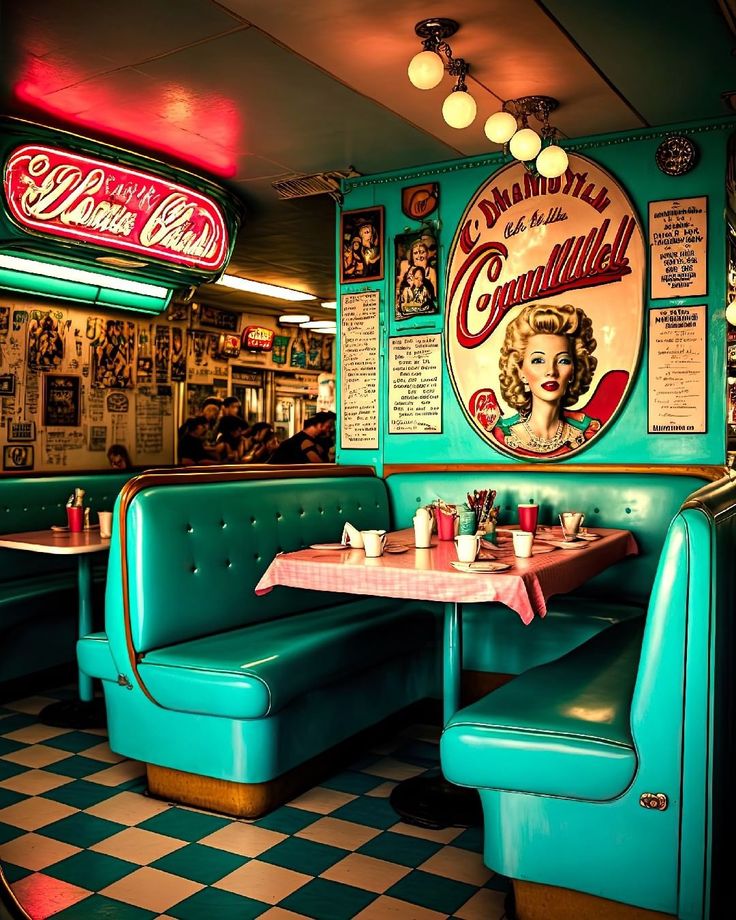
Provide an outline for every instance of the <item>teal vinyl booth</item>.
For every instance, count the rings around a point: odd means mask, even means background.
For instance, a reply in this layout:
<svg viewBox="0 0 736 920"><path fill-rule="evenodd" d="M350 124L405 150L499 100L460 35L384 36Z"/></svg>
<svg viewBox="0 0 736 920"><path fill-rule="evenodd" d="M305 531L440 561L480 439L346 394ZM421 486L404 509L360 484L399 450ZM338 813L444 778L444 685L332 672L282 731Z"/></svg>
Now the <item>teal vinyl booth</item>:
<svg viewBox="0 0 736 920"><path fill-rule="evenodd" d="M489 867L514 879L519 916L533 916L541 901L547 918L600 916L601 907L586 900L586 894L688 920L722 917L726 835L733 812L730 756L733 750L732 625L735 590L733 552L736 541L736 480L730 474L697 490L685 500L668 527L644 621L631 619L612 625L566 655L528 671L457 713L445 728L441 742L442 766L451 782L479 789L484 813L484 860ZM604 916L629 916L610 909ZM627 578L618 585L626 591L631 587Z"/></svg>

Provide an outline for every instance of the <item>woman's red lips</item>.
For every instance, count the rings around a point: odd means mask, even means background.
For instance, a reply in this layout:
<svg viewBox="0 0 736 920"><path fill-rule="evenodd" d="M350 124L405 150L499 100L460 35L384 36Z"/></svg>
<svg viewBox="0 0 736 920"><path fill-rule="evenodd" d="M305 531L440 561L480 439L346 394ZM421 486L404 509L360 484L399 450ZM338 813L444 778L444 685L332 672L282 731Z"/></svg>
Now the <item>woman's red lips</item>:
<svg viewBox="0 0 736 920"><path fill-rule="evenodd" d="M546 382L542 384L542 388L549 392L555 391L560 387L557 381L552 380Z"/></svg>

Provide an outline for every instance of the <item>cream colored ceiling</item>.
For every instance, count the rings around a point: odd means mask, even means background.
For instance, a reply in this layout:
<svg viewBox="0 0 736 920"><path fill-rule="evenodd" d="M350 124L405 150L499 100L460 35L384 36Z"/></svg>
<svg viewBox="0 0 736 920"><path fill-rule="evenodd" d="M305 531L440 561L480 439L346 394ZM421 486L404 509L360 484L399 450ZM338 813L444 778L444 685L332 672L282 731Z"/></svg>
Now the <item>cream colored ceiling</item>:
<svg viewBox="0 0 736 920"><path fill-rule="evenodd" d="M553 121L568 138L725 114L720 94L736 88L731 34L716 0L673 0L646 4L632 0L456 0L452 3L384 0L352 5L336 0L220 0L2 0L0 67L4 111L85 133L182 163L231 185L244 200L248 213L229 271L262 280L298 287L328 300L334 297L334 203L328 195L282 202L270 185L284 176L354 168L365 174L486 152L494 148L481 133L484 120L508 98L541 92L561 100ZM471 64L469 87L478 102L479 116L471 128L459 132L444 125L439 109L450 84L425 93L412 88L406 77L407 62L421 46L413 31L416 21L431 16L449 16L461 23L451 48ZM233 306L256 305L280 310L284 305L210 286L202 295L211 301Z"/></svg>

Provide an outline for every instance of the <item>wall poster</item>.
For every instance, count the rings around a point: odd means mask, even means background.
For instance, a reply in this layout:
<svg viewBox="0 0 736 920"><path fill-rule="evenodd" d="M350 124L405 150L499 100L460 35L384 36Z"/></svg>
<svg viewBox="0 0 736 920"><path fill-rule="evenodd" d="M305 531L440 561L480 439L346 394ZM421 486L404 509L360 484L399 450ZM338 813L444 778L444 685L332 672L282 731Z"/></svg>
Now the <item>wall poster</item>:
<svg viewBox="0 0 736 920"><path fill-rule="evenodd" d="M46 374L43 378L43 419L42 423L44 427L54 426L79 427L81 423L81 377L74 375L62 375Z"/></svg>
<svg viewBox="0 0 736 920"><path fill-rule="evenodd" d="M487 179L465 209L450 249L445 326L446 361L455 394L471 426L495 449L509 455L530 460L552 460L579 452L601 435L624 403L640 354L643 328L645 249L640 222L626 194L613 177L588 158L572 154L567 172L557 180L534 176L520 163L510 164Z"/></svg>
<svg viewBox="0 0 736 920"><path fill-rule="evenodd" d="M649 243L651 259L651 299L705 296L707 292L707 197L649 202Z"/></svg>
<svg viewBox="0 0 736 920"><path fill-rule="evenodd" d="M341 449L378 449L379 355L379 311L380 295L378 290L369 290L358 293L342 295L340 320L341 326L341 363L340 415Z"/></svg>
<svg viewBox="0 0 736 920"><path fill-rule="evenodd" d="M389 386L388 429L390 434L433 434L442 432L442 367L441 334L411 335L389 338Z"/></svg>
<svg viewBox="0 0 736 920"><path fill-rule="evenodd" d="M651 309L649 315L649 361L648 432L660 434L705 433L707 397L706 380L706 335L707 309L705 305Z"/></svg>
<svg viewBox="0 0 736 920"><path fill-rule="evenodd" d="M438 295L437 242L433 229L425 228L421 231L394 237L395 257L395 308L394 313L396 321L414 316L439 313Z"/></svg>

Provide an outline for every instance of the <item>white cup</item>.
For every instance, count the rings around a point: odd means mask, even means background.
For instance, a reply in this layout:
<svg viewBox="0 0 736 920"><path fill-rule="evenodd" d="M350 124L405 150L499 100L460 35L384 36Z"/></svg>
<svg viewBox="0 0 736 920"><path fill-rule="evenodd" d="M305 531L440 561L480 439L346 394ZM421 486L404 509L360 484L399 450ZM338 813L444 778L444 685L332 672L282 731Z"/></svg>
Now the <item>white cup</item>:
<svg viewBox="0 0 736 920"><path fill-rule="evenodd" d="M341 543L348 545L355 549L362 549L364 545L361 533L355 526L348 522L345 522Z"/></svg>
<svg viewBox="0 0 736 920"><path fill-rule="evenodd" d="M100 531L100 537L106 539L111 537L112 523L112 517L113 513L110 511L99 511L98 515Z"/></svg>
<svg viewBox="0 0 736 920"><path fill-rule="evenodd" d="M371 558L376 558L383 555L386 539L386 530L366 530L360 532L365 550L366 557Z"/></svg>
<svg viewBox="0 0 736 920"><path fill-rule="evenodd" d="M480 536L471 534L459 535L454 538L455 540L458 561L466 563L474 562L476 560L480 546Z"/></svg>
<svg viewBox="0 0 736 920"><path fill-rule="evenodd" d="M415 537L415 546L418 548L428 548L431 546L432 524L432 520L426 513L422 515L418 513L414 516L413 522Z"/></svg>
<svg viewBox="0 0 736 920"><path fill-rule="evenodd" d="M519 558L528 558L532 556L532 550L534 535L532 532L516 530L512 532L514 555Z"/></svg>
<svg viewBox="0 0 736 920"><path fill-rule="evenodd" d="M581 526L585 519L585 514L581 512L563 512L559 515L564 541L569 542L576 540Z"/></svg>

